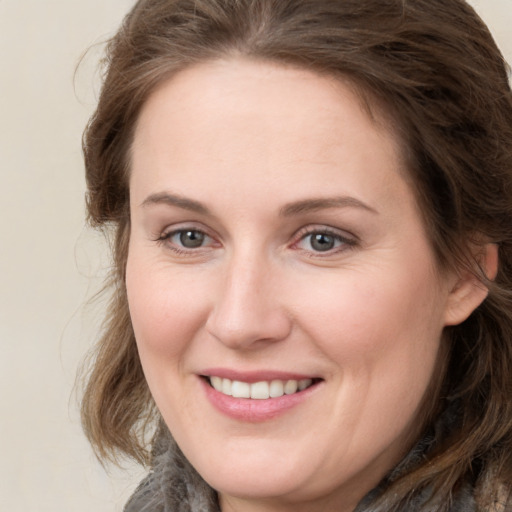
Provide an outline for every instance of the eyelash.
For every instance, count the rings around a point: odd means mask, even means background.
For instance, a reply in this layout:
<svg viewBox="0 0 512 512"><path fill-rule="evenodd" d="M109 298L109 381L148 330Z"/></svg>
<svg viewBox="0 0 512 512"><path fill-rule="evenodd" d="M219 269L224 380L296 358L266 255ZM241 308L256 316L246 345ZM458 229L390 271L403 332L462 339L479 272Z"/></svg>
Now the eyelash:
<svg viewBox="0 0 512 512"><path fill-rule="evenodd" d="M338 231L332 228L311 226L299 231L294 237L296 240L291 246L307 254L311 257L328 257L353 248L357 246L358 240L352 237L343 235ZM190 256L191 254L196 253L201 249L208 248L203 245L193 248L187 248L170 242L173 237L189 232L201 235L215 243L215 239L209 235L203 230L192 227L184 227L179 229L175 229L171 231L162 233L155 241L160 245L166 244L168 248L178 255ZM325 251L316 251L312 249L303 249L297 246L302 242L314 235L322 235L332 237L339 246Z"/></svg>

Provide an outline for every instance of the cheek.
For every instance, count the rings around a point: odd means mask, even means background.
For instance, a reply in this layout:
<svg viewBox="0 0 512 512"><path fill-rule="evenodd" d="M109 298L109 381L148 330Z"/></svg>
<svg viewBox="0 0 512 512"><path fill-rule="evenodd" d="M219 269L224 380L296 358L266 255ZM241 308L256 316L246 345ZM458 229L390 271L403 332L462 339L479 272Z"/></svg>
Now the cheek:
<svg viewBox="0 0 512 512"><path fill-rule="evenodd" d="M179 269L166 267L158 262L148 262L134 252L129 255L127 264L126 281L128 300L133 327L139 350L143 359L148 352L169 359L177 357L186 349L194 334L205 322L208 308L207 304L208 300L205 291L207 284L198 276L184 275Z"/></svg>
<svg viewBox="0 0 512 512"><path fill-rule="evenodd" d="M344 421L351 425L354 436L353 446L370 450L369 457L373 444L367 440L374 439L377 431L383 447L409 430L414 435L420 406L431 381L436 362L442 329L440 308L436 300L438 297L430 279L420 280L400 280L398 275L388 278L372 279L368 272L368 280L358 279L341 293L339 287L331 287L330 299L324 292L322 300L310 296L310 321L307 328L320 349L329 360L335 363L332 378L339 383L338 407L333 409L340 414L340 424ZM349 418L344 411L350 411Z"/></svg>
<svg viewBox="0 0 512 512"><path fill-rule="evenodd" d="M187 375L186 361L192 349L197 333L204 324L207 309L204 291L204 283L200 280L186 278L176 269L157 261L148 261L145 255L139 256L134 250L129 256L127 264L126 281L129 309L140 359L147 382L156 404L171 429L175 429L176 411L182 411L182 421L196 422L192 412L188 406L186 396L180 390Z"/></svg>
<svg viewBox="0 0 512 512"><path fill-rule="evenodd" d="M369 270L363 273L355 272L349 278L345 275L342 283L332 279L319 283L316 294L310 290L307 294L302 290L295 290L295 297L307 297L307 301L301 304L302 327L315 342L327 358L334 362L343 376L369 388L376 382L376 389L385 389L388 385L388 391L408 395L408 385L421 394L428 384L436 360L442 329L442 297L430 272L415 272L404 265L398 272L381 272L377 275Z"/></svg>
<svg viewBox="0 0 512 512"><path fill-rule="evenodd" d="M337 336L328 335L328 339L356 339L361 352L366 353L368 348L384 349L395 340L409 332L418 332L432 326L431 320L437 315L434 294L429 290L433 287L429 282L421 283L406 280L402 282L377 276L373 279L371 273L363 277L359 275L344 278L339 284L334 280L319 284L317 293L309 288L307 294L302 291L296 294L308 300L301 308L305 315L310 316L312 324L322 330L338 332ZM379 346L373 346L376 339L380 340Z"/></svg>

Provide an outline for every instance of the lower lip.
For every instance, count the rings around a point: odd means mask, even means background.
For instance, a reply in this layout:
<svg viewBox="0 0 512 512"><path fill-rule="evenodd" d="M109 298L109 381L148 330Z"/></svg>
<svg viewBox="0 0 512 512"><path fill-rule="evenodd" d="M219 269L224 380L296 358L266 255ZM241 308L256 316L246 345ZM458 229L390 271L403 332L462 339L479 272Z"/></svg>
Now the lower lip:
<svg viewBox="0 0 512 512"><path fill-rule="evenodd" d="M283 395L282 397L265 399L257 399L237 398L226 395L214 389L204 378L200 378L205 394L212 405L219 411L227 416L240 421L251 422L260 422L269 420L283 414L307 400L321 385L321 381L302 391L289 395Z"/></svg>

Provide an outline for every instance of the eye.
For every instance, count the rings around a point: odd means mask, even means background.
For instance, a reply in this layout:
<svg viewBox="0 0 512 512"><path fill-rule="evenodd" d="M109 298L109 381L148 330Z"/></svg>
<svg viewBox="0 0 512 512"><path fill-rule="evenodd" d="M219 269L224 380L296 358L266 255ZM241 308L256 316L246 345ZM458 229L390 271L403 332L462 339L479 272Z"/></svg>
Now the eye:
<svg viewBox="0 0 512 512"><path fill-rule="evenodd" d="M339 245L339 241L332 235L324 233L314 233L309 235L308 236L309 240L309 244L313 250L323 252L331 250L337 246L337 241Z"/></svg>
<svg viewBox="0 0 512 512"><path fill-rule="evenodd" d="M202 246L207 236L203 233L199 231L195 230L183 230L175 233L173 237L177 243L178 239L180 244L181 245L186 248L193 249Z"/></svg>
<svg viewBox="0 0 512 512"><path fill-rule="evenodd" d="M178 253L191 251L206 247L213 246L215 242L212 237L209 236L204 232L198 229L185 228L181 229L176 229L163 234L156 240L161 243L165 243L169 248Z"/></svg>
<svg viewBox="0 0 512 512"><path fill-rule="evenodd" d="M315 253L336 253L352 247L357 244L355 240L332 230L327 229L311 229L302 235L296 245L299 248L303 250Z"/></svg>

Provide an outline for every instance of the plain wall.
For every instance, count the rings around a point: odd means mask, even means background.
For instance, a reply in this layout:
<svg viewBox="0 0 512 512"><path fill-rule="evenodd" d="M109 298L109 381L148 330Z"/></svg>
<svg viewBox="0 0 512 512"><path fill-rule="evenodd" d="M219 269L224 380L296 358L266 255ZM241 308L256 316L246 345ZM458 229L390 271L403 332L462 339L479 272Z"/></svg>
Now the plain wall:
<svg viewBox="0 0 512 512"><path fill-rule="evenodd" d="M95 460L80 428L74 392L75 377L79 363L94 341L102 316L102 302L86 307L87 301L98 289L109 263L102 238L86 229L84 219L84 183L80 144L82 131L95 103L98 79L95 68L102 49L99 43L112 34L134 0L0 0L0 325L0 510L12 512L113 512L122 510L122 505L143 472L133 466L107 474ZM512 61L512 0L474 0L473 4L489 24L508 60ZM92 45L96 45L86 56L75 79L74 72L82 53Z"/></svg>

